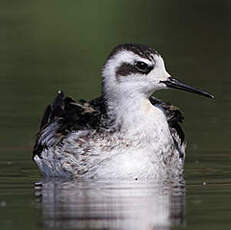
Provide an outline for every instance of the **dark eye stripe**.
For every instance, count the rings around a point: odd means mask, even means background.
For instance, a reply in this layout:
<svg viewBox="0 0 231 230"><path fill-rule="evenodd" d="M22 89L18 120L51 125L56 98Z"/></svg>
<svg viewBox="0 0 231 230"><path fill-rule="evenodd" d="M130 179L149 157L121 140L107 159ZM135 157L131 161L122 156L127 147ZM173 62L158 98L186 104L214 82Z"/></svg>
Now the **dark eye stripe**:
<svg viewBox="0 0 231 230"><path fill-rule="evenodd" d="M137 73L139 72L135 67L134 65L127 63L123 63L117 68L116 72L116 76L127 76L131 74L132 73Z"/></svg>
<svg viewBox="0 0 231 230"><path fill-rule="evenodd" d="M116 72L116 76L127 76L131 74L132 73L137 73L148 74L153 68L153 66L149 66L144 70L139 69L134 65L127 63L123 63L117 68Z"/></svg>

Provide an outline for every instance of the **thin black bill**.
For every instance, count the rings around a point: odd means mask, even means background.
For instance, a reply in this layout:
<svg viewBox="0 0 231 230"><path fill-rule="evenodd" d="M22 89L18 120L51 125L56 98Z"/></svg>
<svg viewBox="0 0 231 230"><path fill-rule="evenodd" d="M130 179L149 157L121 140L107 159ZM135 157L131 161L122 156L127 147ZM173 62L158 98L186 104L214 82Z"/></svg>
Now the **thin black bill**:
<svg viewBox="0 0 231 230"><path fill-rule="evenodd" d="M162 81L160 82L166 84L167 87L171 88L178 89L186 91L200 95L202 95L213 99L214 97L214 96L206 92L195 88L185 84L182 82L172 77L169 77L168 80L164 81Z"/></svg>

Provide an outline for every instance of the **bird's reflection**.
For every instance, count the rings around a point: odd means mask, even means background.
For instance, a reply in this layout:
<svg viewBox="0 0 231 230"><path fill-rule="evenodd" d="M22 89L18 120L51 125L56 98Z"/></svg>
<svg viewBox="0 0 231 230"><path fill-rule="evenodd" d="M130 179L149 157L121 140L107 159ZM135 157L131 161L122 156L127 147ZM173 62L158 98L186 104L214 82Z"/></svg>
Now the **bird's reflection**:
<svg viewBox="0 0 231 230"><path fill-rule="evenodd" d="M64 228L87 229L135 229L140 230L144 229L167 230L170 226L183 223L184 203L184 182L169 182L155 183L134 181L134 182L119 181L115 182L105 181L71 181L56 179L43 179L35 184L35 198L39 205L38 206L42 214L41 218L42 224L45 228Z"/></svg>

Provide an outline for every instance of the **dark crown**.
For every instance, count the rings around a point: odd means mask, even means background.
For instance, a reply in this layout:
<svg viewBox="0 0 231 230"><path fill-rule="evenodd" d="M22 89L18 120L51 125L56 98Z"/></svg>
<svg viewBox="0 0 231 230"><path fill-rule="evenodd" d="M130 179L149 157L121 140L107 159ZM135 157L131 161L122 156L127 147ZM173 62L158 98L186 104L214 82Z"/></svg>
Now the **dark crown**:
<svg viewBox="0 0 231 230"><path fill-rule="evenodd" d="M149 47L141 44L121 44L117 46L112 50L112 51L108 57L108 59L109 59L116 54L121 51L124 50L130 51L138 55L143 58L149 59L151 62L152 58L152 55L160 55L157 51L152 48Z"/></svg>

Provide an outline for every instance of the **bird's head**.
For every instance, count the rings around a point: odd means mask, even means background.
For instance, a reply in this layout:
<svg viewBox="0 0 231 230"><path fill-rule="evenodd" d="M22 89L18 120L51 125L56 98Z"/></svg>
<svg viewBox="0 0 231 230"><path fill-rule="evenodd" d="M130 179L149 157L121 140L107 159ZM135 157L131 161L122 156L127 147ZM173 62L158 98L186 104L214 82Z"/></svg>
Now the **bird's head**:
<svg viewBox="0 0 231 230"><path fill-rule="evenodd" d="M163 59L159 53L155 50L146 46L142 45L134 44L123 44L115 47L109 56L103 68L103 94L107 97L127 97L137 95L141 95L147 97L147 98L151 96L151 94L157 90L163 89L174 88L183 90L213 98L213 96L208 93L187 85L179 81L174 78L166 71Z"/></svg>

